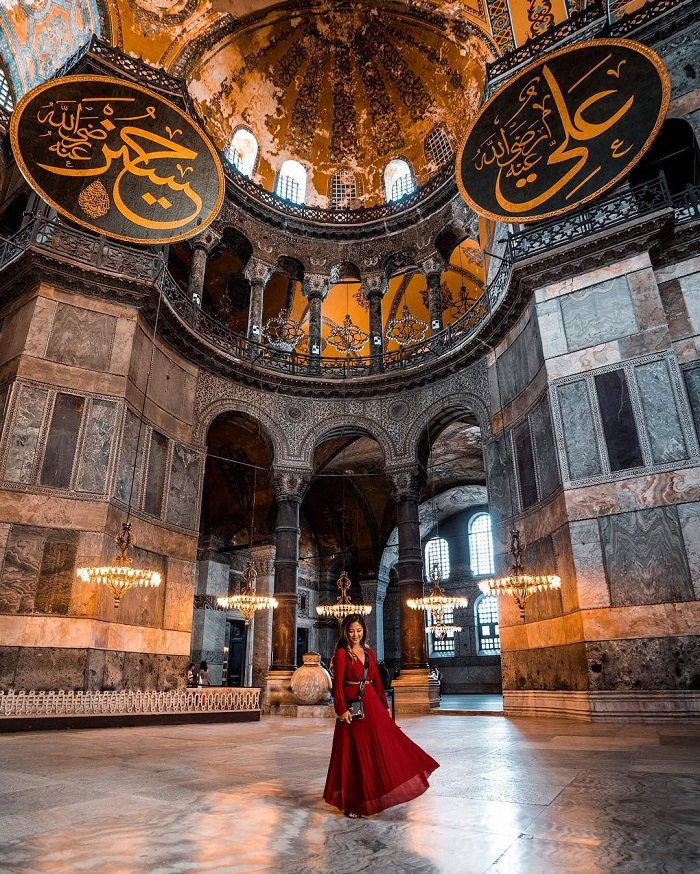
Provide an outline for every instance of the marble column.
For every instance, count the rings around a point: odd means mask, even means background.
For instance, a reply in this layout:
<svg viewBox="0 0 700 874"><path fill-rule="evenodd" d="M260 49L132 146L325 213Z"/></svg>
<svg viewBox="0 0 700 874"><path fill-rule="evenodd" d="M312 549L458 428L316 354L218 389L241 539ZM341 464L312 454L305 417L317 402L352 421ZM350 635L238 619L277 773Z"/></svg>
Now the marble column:
<svg viewBox="0 0 700 874"><path fill-rule="evenodd" d="M265 689L266 682L271 660L271 654L273 611L260 611L256 613L254 626L249 632L249 640L248 645L252 650L252 668L251 685ZM275 548L274 544L266 544L250 547L250 558L254 562L257 571L256 590L260 595L272 595L274 590L274 570Z"/></svg>
<svg viewBox="0 0 700 874"><path fill-rule="evenodd" d="M202 302L207 261L209 252L217 240L217 236L208 230L192 239L193 253L188 282L188 295L190 299L196 306L201 307Z"/></svg>
<svg viewBox="0 0 700 874"><path fill-rule="evenodd" d="M425 481L425 472L417 466L389 472L393 483L393 496L397 506L398 559L397 566L400 606L401 660L401 674L394 683L396 714L424 713L431 708L424 613L409 608L406 602L409 598L421 597L423 593L423 565L418 508L421 489Z"/></svg>
<svg viewBox="0 0 700 874"><path fill-rule="evenodd" d="M445 268L444 263L439 259L434 257L424 262L422 266L423 272L426 277L427 284L428 304L431 334L437 333L443 329L443 318L442 303L443 299L441 285L442 274Z"/></svg>
<svg viewBox="0 0 700 874"><path fill-rule="evenodd" d="M273 269L271 265L255 257L251 257L245 267L244 274L250 285L249 312L247 334L248 338L258 343L262 342L262 330L264 287Z"/></svg>
<svg viewBox="0 0 700 874"><path fill-rule="evenodd" d="M297 607L300 523L300 505L310 478L310 471L274 469L272 480L276 494L277 514L275 533L274 592L279 605L274 612L272 631L272 661L266 687L266 710L293 703L290 682L292 674L296 668Z"/></svg>
<svg viewBox="0 0 700 874"><path fill-rule="evenodd" d="M372 370L376 372L383 369L384 340L382 310L382 300L387 288L386 278L383 272L366 275L363 280L363 291L369 305L369 314L370 354L372 358Z"/></svg>
<svg viewBox="0 0 700 874"><path fill-rule="evenodd" d="M370 643L374 651L377 661L381 661L384 657L383 610L387 587L387 582L378 581L376 576L359 579L364 604L372 606L372 612L366 617L366 621Z"/></svg>
<svg viewBox="0 0 700 874"><path fill-rule="evenodd" d="M308 352L309 362L312 363L320 357L321 353L322 335L321 331L322 325L322 304L328 293L328 276L316 274L310 274L304 276L303 287L303 293L308 301L309 316L308 329Z"/></svg>

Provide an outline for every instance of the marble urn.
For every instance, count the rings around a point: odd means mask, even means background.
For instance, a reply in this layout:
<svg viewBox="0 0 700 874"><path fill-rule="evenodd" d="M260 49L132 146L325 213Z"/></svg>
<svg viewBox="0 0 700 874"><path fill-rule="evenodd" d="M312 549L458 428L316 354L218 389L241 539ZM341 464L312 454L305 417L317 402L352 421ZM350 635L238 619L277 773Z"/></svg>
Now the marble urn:
<svg viewBox="0 0 700 874"><path fill-rule="evenodd" d="M293 672L291 679L291 688L297 703L308 705L319 704L325 704L331 699L332 679L327 669L320 664L321 658L320 654L315 652L309 652L303 655L303 664Z"/></svg>

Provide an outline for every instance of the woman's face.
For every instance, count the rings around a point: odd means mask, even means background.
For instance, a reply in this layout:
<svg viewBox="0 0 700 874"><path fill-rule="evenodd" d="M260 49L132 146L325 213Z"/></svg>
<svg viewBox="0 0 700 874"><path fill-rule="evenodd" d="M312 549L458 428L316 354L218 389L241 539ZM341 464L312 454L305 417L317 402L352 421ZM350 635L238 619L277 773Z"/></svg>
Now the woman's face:
<svg viewBox="0 0 700 874"><path fill-rule="evenodd" d="M350 643L354 646L360 645L363 638L363 630L362 625L358 622L352 622L348 628L348 636Z"/></svg>

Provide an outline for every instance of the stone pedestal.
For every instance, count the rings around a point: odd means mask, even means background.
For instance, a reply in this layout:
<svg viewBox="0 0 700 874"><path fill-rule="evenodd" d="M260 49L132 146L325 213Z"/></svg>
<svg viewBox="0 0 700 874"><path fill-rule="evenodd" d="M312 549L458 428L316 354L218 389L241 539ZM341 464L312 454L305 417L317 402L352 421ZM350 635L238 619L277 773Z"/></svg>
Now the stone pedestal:
<svg viewBox="0 0 700 874"><path fill-rule="evenodd" d="M427 668L415 668L411 669L402 669L399 677L393 681L392 687L394 691L395 711L396 715L417 715L429 713L431 708L439 706L439 684L433 682L432 688Z"/></svg>
<svg viewBox="0 0 700 874"><path fill-rule="evenodd" d="M286 670L271 670L268 675L263 690L261 710L265 713L280 713L280 707L283 705L292 705L297 707L298 703L294 697L291 687L291 678L294 671L290 669Z"/></svg>

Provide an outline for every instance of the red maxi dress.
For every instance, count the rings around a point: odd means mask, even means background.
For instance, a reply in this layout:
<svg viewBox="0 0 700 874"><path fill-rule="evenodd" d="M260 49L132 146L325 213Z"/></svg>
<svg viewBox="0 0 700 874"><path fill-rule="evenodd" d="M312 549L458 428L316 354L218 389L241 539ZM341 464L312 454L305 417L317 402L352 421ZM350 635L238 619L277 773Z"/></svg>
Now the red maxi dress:
<svg viewBox="0 0 700 874"><path fill-rule="evenodd" d="M393 806L416 798L428 789L428 777L440 765L399 729L387 711L387 703L374 655L368 648L365 656L370 660L363 699L365 717L348 723L336 721L328 773L323 800L343 811L369 816ZM341 716L348 708L348 703L356 699L364 665L359 659L351 657L345 648L338 648L333 659L333 687L335 712ZM354 681L355 685L347 685L348 681Z"/></svg>

